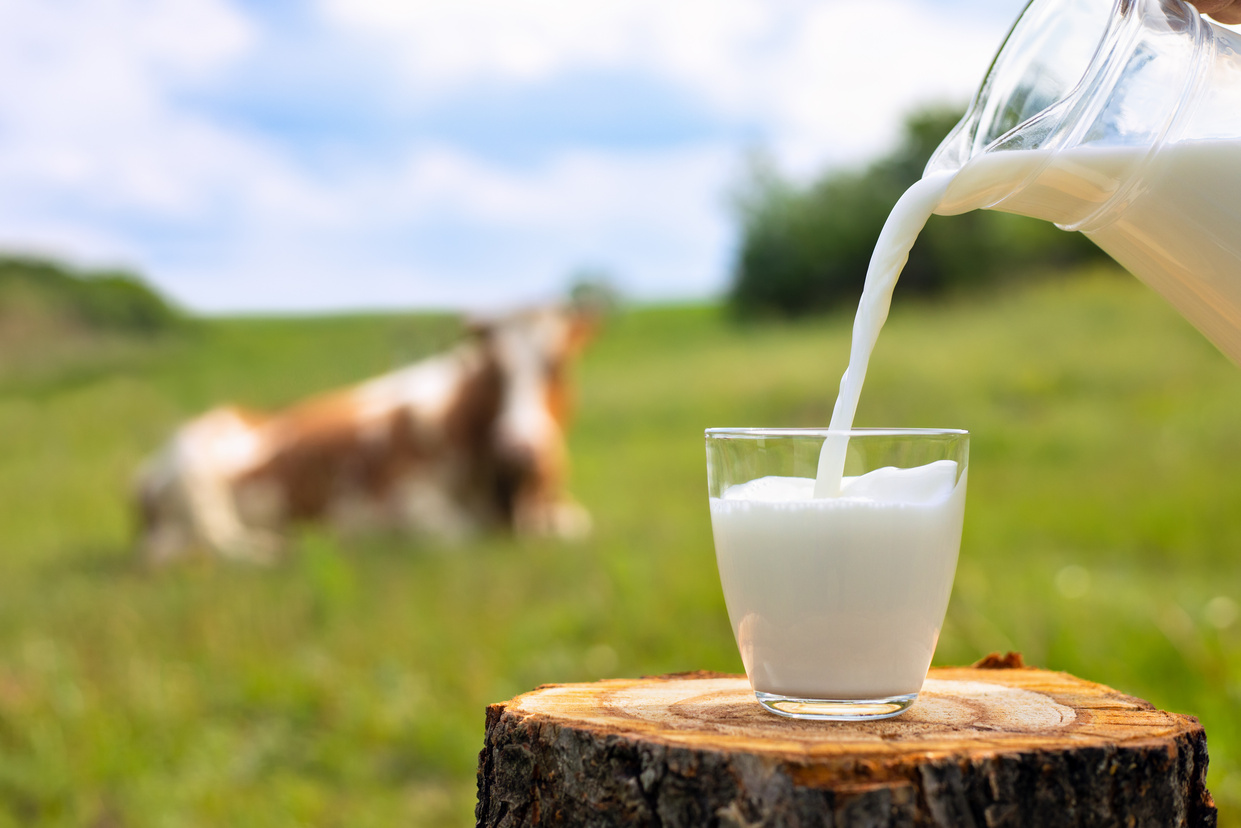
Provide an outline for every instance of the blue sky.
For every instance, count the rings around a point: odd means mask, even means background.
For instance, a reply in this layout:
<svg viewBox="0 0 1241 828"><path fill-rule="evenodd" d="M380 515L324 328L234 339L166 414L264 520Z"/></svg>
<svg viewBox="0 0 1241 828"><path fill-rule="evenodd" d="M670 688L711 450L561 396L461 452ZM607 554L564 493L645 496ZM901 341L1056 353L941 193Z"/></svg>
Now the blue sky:
<svg viewBox="0 0 1241 828"><path fill-rule="evenodd" d="M903 114L923 102L967 100L1022 2L1018 0L870 0L863 2L776 0L516 0L317 0L301 3L218 0L0 0L0 249L55 255L86 267L132 267L186 306L205 312L431 307L490 309L553 297L582 268L606 269L626 295L643 301L716 295L725 287L738 234L728 195L743 178L747 154L760 149L794 179L873 157L891 146Z"/></svg>

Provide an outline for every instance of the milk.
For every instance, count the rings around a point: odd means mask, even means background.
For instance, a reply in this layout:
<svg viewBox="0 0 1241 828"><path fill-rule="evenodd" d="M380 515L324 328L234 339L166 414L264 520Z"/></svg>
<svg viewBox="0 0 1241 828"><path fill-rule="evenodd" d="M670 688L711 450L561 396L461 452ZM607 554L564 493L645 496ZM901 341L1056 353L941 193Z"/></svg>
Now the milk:
<svg viewBox="0 0 1241 828"><path fill-rule="evenodd" d="M1082 228L1085 235L1128 270L1160 294L1229 357L1241 365L1241 140L1187 140L1162 146L1145 167L1147 147L1079 147L1053 154L1043 151L988 152L972 162L954 179L936 212L948 216L983 206L1070 225L1079 222L1117 193L1118 183L1139 167L1141 182L1122 196L1123 208L1113 220L1093 229L1088 219ZM1005 192L1030 179L1017 195L1002 197Z"/></svg>
<svg viewBox="0 0 1241 828"><path fill-rule="evenodd" d="M1146 284L1155 289L1233 360L1241 364L1241 140L1196 140L1163 145L1148 163L1148 147L1086 146L1062 150L1001 151L981 154L959 172L945 171L925 177L910 187L890 212L871 258L854 325L849 364L842 378L829 428L839 431L851 429L870 356L889 309L894 286L922 227L932 214L953 215L985 207L1069 225L1084 221L1084 234ZM847 437L839 434L826 440L819 461L815 497L836 497L843 474ZM1141 170L1141 182L1128 191L1119 190L1134 170ZM1094 230L1090 216L1103 208L1108 211ZM1122 203L1114 208L1107 203L1119 193Z"/></svg>
<svg viewBox="0 0 1241 828"><path fill-rule="evenodd" d="M812 478L767 477L730 487L710 502L718 565L728 611L747 674L756 692L805 699L885 699L918 693L933 655L951 589L960 541L967 477L949 459L910 469L881 468L858 477L843 477L837 497L815 498Z"/></svg>

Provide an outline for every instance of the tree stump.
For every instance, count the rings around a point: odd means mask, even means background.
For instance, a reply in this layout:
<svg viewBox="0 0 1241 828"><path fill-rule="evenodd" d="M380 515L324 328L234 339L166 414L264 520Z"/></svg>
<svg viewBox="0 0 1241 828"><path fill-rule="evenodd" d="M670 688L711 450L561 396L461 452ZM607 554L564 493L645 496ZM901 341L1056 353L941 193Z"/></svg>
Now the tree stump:
<svg viewBox="0 0 1241 828"><path fill-rule="evenodd" d="M867 723L808 722L777 717L759 707L744 676L702 673L545 686L488 709L478 775L478 826L721 826L728 828L787 826L943 826L947 828L1000 828L1004 826L1215 826L1216 810L1205 784L1207 753L1204 730L1195 718L1156 710L1150 703L1066 674L1029 668L932 668L918 701L902 717Z"/></svg>

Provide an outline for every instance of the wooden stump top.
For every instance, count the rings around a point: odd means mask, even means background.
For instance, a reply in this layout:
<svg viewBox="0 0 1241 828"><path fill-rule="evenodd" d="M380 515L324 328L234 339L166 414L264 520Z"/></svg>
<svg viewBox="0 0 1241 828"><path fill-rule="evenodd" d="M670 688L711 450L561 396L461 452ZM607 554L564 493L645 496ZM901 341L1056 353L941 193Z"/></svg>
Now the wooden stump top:
<svg viewBox="0 0 1241 828"><path fill-rule="evenodd" d="M1147 702L1067 674L1030 668L996 669L933 668L915 704L900 717L870 722L801 721L779 717L761 708L744 676L699 673L545 686L488 709L486 743L480 756L478 825L592 824L597 825L876 825L1010 826L1110 825L1214 825L1215 810L1205 786L1206 736L1195 718L1158 710Z"/></svg>
<svg viewBox="0 0 1241 828"><path fill-rule="evenodd" d="M1162 739L1202 729L1196 719L1155 709L1150 703L1068 674L1035 669L932 668L915 704L900 717L870 722L827 722L786 719L762 709L745 677L704 672L635 679L616 679L587 684L546 685L500 705L508 715L559 722L602 735L639 736L645 740L704 749L825 760L873 755L888 757L932 753L978 756L1017 750L1116 745L1125 742Z"/></svg>

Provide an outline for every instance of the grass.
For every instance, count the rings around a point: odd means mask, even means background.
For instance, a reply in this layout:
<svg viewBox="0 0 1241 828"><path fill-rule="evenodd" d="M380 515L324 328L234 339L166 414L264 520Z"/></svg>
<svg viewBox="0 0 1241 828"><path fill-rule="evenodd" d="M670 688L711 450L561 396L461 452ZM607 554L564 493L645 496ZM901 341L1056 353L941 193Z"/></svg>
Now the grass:
<svg viewBox="0 0 1241 828"><path fill-rule="evenodd" d="M306 531L288 562L266 570L205 561L154 574L135 566L129 550L128 481L138 463L179 420L223 399L267 407L394 367L451 342L456 324L438 316L219 321L140 349L110 349L0 378L0 806L0 825L470 825L484 706L543 683L692 669L740 670L715 572L706 504L702 428L723 425L823 425L847 357L849 315L785 324L732 325L717 307L636 310L614 320L580 365L573 490L595 515L597 533L583 545L490 539L456 548L379 538L346 544ZM994 650L1021 649L1030 663L1076 673L1203 719L1212 752L1210 780L1225 825L1241 826L1241 678L1240 561L1241 373L1136 281L1100 271L937 306L898 301L875 355L859 413L859 425L962 426L973 432L971 487L958 577L935 662L961 665Z"/></svg>

